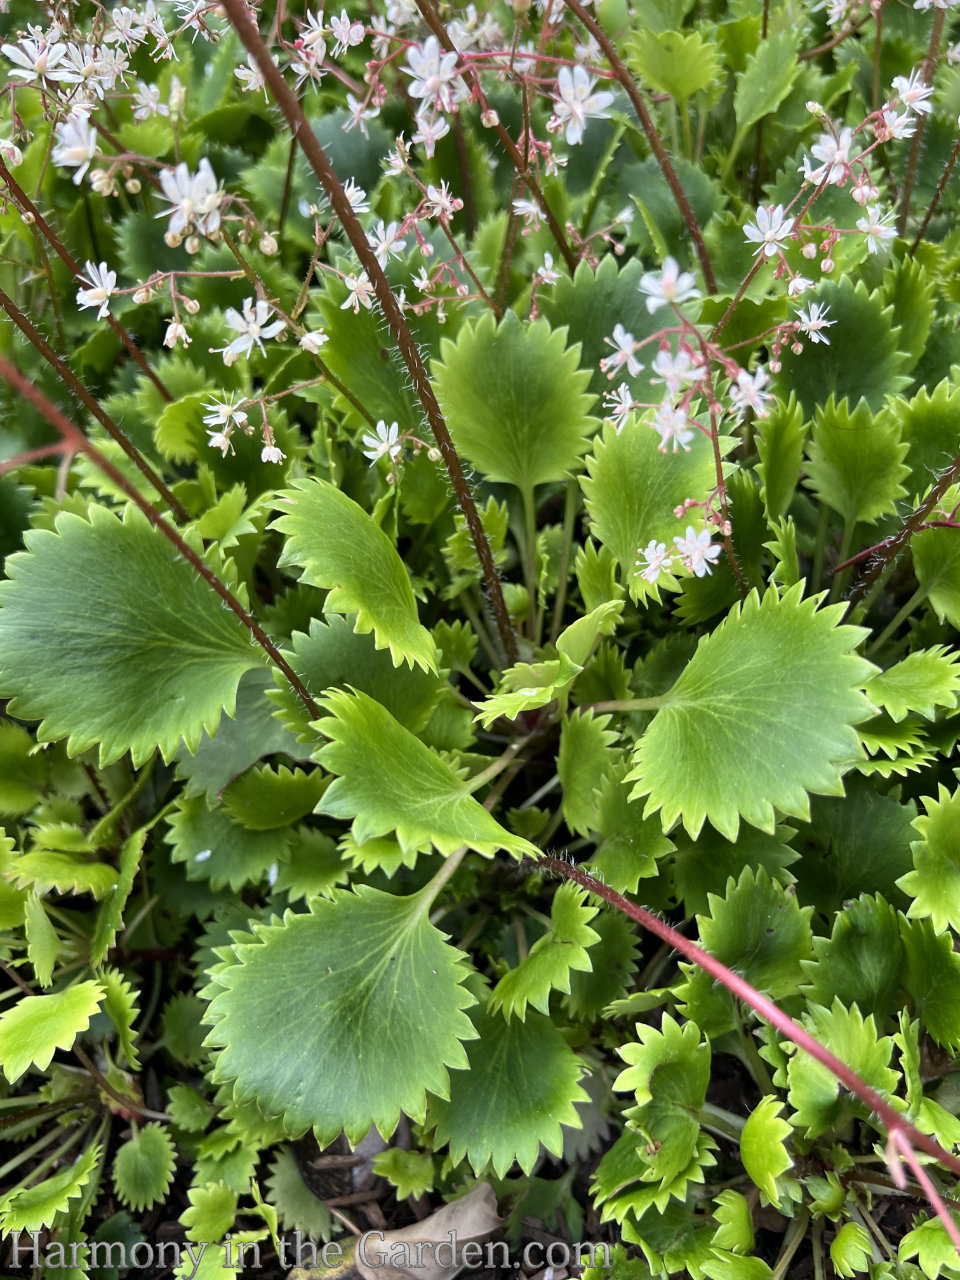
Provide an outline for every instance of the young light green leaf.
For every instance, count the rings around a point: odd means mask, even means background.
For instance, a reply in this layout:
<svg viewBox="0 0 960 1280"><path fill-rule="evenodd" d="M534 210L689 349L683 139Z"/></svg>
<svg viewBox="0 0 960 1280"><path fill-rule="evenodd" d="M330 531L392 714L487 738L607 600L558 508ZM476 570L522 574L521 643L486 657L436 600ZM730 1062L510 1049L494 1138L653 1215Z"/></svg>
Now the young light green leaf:
<svg viewBox="0 0 960 1280"><path fill-rule="evenodd" d="M927 813L916 818L913 824L922 839L911 844L915 869L897 880L898 887L914 898L907 912L909 918L930 918L938 935L960 928L960 788L950 794L941 782L937 799L928 796L921 799Z"/></svg>
<svg viewBox="0 0 960 1280"><path fill-rule="evenodd" d="M214 732L222 711L232 712L242 673L260 665L263 658L238 620L136 508L128 507L122 522L104 507L90 506L87 518L65 513L56 520L56 532L38 529L25 535L27 550L7 559L9 579L0 588L0 693L12 698L10 712L25 719L41 719L39 741L67 738L70 755L98 746L102 766L130 751L137 767L158 748L168 762L182 740L195 749L204 729Z"/></svg>
<svg viewBox="0 0 960 1280"><path fill-rule="evenodd" d="M95 981L84 981L55 994L40 996L26 996L0 1014L0 1064L9 1082L14 1083L31 1064L44 1071L49 1065L56 1049L69 1049L78 1035L86 1029L100 1005L104 995L103 987Z"/></svg>
<svg viewBox="0 0 960 1280"><path fill-rule="evenodd" d="M114 942L123 919L123 912L136 878L147 834L147 828L140 828L129 836L122 845L114 885L99 907L90 944L90 963L95 968L102 964Z"/></svg>
<svg viewBox="0 0 960 1280"><path fill-rule="evenodd" d="M277 497L275 504L282 514L271 526L288 536L279 564L302 567L301 581L330 590L324 606L328 613L357 614L354 628L359 634L373 632L377 649L389 648L395 667L403 661L435 672L435 646L429 633L419 622L416 601L406 568L390 539L363 509L340 490L325 481L315 478L299 480Z"/></svg>
<svg viewBox="0 0 960 1280"><path fill-rule="evenodd" d="M322 703L331 714L317 723L318 730L331 741L316 753L316 760L337 776L322 798L319 811L341 819L353 819L352 832L359 846L371 838L395 832L402 849L416 848L428 840L444 855L464 844L488 856L501 849L518 857L539 852L529 842L506 831L471 794L469 780L462 779L442 759L394 719L387 710L362 693L349 694L334 689Z"/></svg>
<svg viewBox="0 0 960 1280"><path fill-rule="evenodd" d="M195 1241L219 1241L233 1227L237 1213L238 1193L222 1182L190 1187L188 1194L190 1205L181 1216L180 1221L186 1229L187 1239Z"/></svg>
<svg viewBox="0 0 960 1280"><path fill-rule="evenodd" d="M742 138L752 126L765 116L775 111L788 95L803 66L796 58L802 33L798 28L791 27L762 41L755 52L748 57L745 71L737 78L734 99L738 138Z"/></svg>
<svg viewBox="0 0 960 1280"><path fill-rule="evenodd" d="M69 1208L71 1201L77 1199L97 1172L102 1147L96 1144L87 1148L75 1162L32 1187L15 1189L0 1198L0 1233L7 1235L19 1231L33 1232L52 1225L58 1216ZM39 997L47 1000L56 997Z"/></svg>
<svg viewBox="0 0 960 1280"><path fill-rule="evenodd" d="M862 399L852 412L846 399L837 404L831 395L822 407L818 408L811 438L807 445L807 485L819 498L851 524L859 522L871 523L895 511L897 501L907 494L902 482L910 473L903 461L909 446L901 441L899 423L890 416L875 417Z"/></svg>
<svg viewBox="0 0 960 1280"><path fill-rule="evenodd" d="M24 926L27 943L27 956L41 987L50 987L53 970L61 948L59 936L51 923L40 898L34 889L27 897L24 904Z"/></svg>
<svg viewBox="0 0 960 1280"><path fill-rule="evenodd" d="M448 1068L467 1065L462 1043L476 1034L464 1010L475 1000L463 986L463 958L427 919L427 899L396 897L359 885L355 893L336 892L332 900L314 899L305 914L287 913L282 923L254 926L255 940L236 942L232 958L211 975L208 1043L219 1048L214 1079L234 1081L238 1101L255 1101L266 1115L280 1115L293 1136L313 1127L322 1146L332 1142L342 1129L354 1144L375 1124L386 1137L394 1131L402 1110L418 1123L424 1120L427 1089L441 1097L448 1091ZM263 1053L264 1027L297 1028L281 1056Z"/></svg>
<svg viewBox="0 0 960 1280"><path fill-rule="evenodd" d="M872 1254L871 1241L865 1229L859 1223L848 1221L839 1230L830 1245L830 1257L834 1268L839 1276L847 1278L868 1271Z"/></svg>
<svg viewBox="0 0 960 1280"><path fill-rule="evenodd" d="M794 394L785 403L777 402L768 416L758 424L757 444L759 459L757 469L761 483L761 493L768 518L772 523L786 516L795 492L802 460L805 435L803 413Z"/></svg>
<svg viewBox="0 0 960 1280"><path fill-rule="evenodd" d="M721 75L720 46L705 40L698 32L680 33L675 31L655 32L643 28L631 38L628 47L628 63L633 71L647 81L654 89L668 94L682 106L695 94L707 89Z"/></svg>
<svg viewBox="0 0 960 1280"><path fill-rule="evenodd" d="M679 817L695 839L706 819L730 839L735 839L741 818L771 833L776 825L776 811L806 819L809 813L808 793L842 795L841 769L864 757L853 725L869 716L870 706L860 689L875 669L850 652L863 639L864 629L840 624L845 607L816 608L822 597L802 600L800 585L780 597L770 589L761 601L755 591L713 633L702 638L691 661L669 693L637 748L630 780L637 782L632 796L650 795L645 812L660 810L667 831Z"/></svg>
<svg viewBox="0 0 960 1280"><path fill-rule="evenodd" d="M104 989L103 1009L108 1015L115 1028L121 1057L132 1070L137 1071L141 1068L133 1028L134 1022L139 1013L136 1001L136 994L130 982L124 978L119 970L107 967L102 970L99 977Z"/></svg>
<svg viewBox="0 0 960 1280"><path fill-rule="evenodd" d="M794 1163L784 1143L794 1132L789 1122L780 1117L785 1104L774 1095L767 1095L759 1102L745 1122L741 1135L740 1154L744 1167L750 1178L772 1204L779 1205L784 1191L784 1176Z"/></svg>
<svg viewBox="0 0 960 1280"><path fill-rule="evenodd" d="M893 721L898 722L904 719L909 712L917 712L929 720L934 719L937 707L956 708L960 691L960 657L942 644L931 648L914 651L888 669L880 672L870 680L865 691L871 702L884 709Z"/></svg>
<svg viewBox="0 0 960 1280"><path fill-rule="evenodd" d="M163 1200L174 1175L176 1160L173 1141L168 1132L159 1124L151 1123L140 1127L135 1135L119 1147L113 1164L113 1182L119 1199L137 1213Z"/></svg>
<svg viewBox="0 0 960 1280"><path fill-rule="evenodd" d="M584 1067L557 1028L542 1014L529 1012L525 1020L505 1018L482 1007L471 1015L478 1038L468 1045L469 1070L455 1071L450 1078L449 1099L430 1099L430 1116L436 1127L435 1145L450 1144L450 1157L456 1165L466 1156L477 1175L490 1162L497 1177L503 1177L515 1160L528 1175L542 1146L558 1156L564 1146L561 1125L581 1127L575 1104L589 1100L585 1090L577 1083Z"/></svg>
<svg viewBox="0 0 960 1280"><path fill-rule="evenodd" d="M419 1197L432 1190L435 1176L433 1159L428 1152L406 1151L396 1147L392 1147L374 1157L373 1164L375 1175L386 1178L395 1188L397 1200L401 1201L410 1196Z"/></svg>
<svg viewBox="0 0 960 1280"><path fill-rule="evenodd" d="M565 883L556 891L551 909L551 929L535 942L528 955L502 977L489 997L487 1008L490 1013L501 1008L507 1017L515 1013L521 1020L526 1018L528 1002L543 1013L549 1012L550 992L555 989L568 994L571 989L571 971L589 971L592 967L587 949L599 942L599 934L588 925L597 912L597 907L587 902L585 893L572 883Z"/></svg>
<svg viewBox="0 0 960 1280"><path fill-rule="evenodd" d="M577 465L598 422L588 414L594 398L585 392L591 375L578 369L580 347L566 347L566 329L552 330L546 319L524 324L510 311L497 327L490 312L474 324L465 324L455 343L445 338L441 343L441 361L434 369L437 393L457 449L491 480L514 485L527 492L539 484L563 479Z"/></svg>
<svg viewBox="0 0 960 1280"><path fill-rule="evenodd" d="M582 668L568 658L566 654L560 653L558 659L548 659L535 663L518 663L501 673L498 691L477 704L479 709L476 719L486 729L501 716L514 721L522 712L546 706L565 691Z"/></svg>
<svg viewBox="0 0 960 1280"><path fill-rule="evenodd" d="M619 434L611 423L607 423L587 463L589 474L580 480L595 535L619 562L622 581L635 600L650 597L659 600L660 588L678 589L679 579L672 573L662 572L656 585L644 581L637 568L638 556L651 540L673 547L673 536L682 536L684 531L673 512L689 497L704 501L716 485L716 471L710 439L697 431L688 449L666 459L658 450L659 435L642 421ZM727 451L730 441L721 439L721 450Z"/></svg>
<svg viewBox="0 0 960 1280"><path fill-rule="evenodd" d="M597 715L587 709L578 709L562 722L557 767L563 791L563 813L568 829L580 835L597 830L600 787L604 777L618 760L620 753L611 747L619 735L608 727L612 719L611 715Z"/></svg>

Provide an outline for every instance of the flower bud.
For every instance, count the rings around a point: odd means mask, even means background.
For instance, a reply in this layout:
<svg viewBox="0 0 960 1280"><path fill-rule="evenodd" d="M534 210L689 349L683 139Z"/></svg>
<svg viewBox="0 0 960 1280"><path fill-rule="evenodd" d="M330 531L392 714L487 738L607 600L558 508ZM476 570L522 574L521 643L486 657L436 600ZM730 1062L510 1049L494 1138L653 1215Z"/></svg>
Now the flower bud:
<svg viewBox="0 0 960 1280"><path fill-rule="evenodd" d="M495 128L501 122L498 113L493 108L489 108L481 113L481 122L485 128Z"/></svg>
<svg viewBox="0 0 960 1280"><path fill-rule="evenodd" d="M183 238L179 232L172 232L168 230L164 235L164 241L169 248L173 249L177 248L182 244Z"/></svg>
<svg viewBox="0 0 960 1280"><path fill-rule="evenodd" d="M272 256L277 254L278 250L278 244L276 239L271 233L264 233L259 240L258 247L261 253L267 256Z"/></svg>
<svg viewBox="0 0 960 1280"><path fill-rule="evenodd" d="M186 252L191 255L195 255L200 251L201 245L200 237L196 235L191 235L187 237L184 245Z"/></svg>
<svg viewBox="0 0 960 1280"><path fill-rule="evenodd" d="M816 245L811 242L803 245L801 252L806 259L812 259L816 256L817 250Z"/></svg>
<svg viewBox="0 0 960 1280"><path fill-rule="evenodd" d="M183 301L183 305L188 314L195 315L200 311L200 303L196 299L186 298Z"/></svg>

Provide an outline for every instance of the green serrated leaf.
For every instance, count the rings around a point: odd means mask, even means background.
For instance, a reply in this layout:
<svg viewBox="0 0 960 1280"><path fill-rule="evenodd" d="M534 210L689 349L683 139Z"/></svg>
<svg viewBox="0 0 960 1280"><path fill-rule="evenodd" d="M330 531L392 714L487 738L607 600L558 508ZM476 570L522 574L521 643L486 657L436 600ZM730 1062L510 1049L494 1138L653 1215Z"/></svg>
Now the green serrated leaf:
<svg viewBox="0 0 960 1280"><path fill-rule="evenodd" d="M0 1198L0 1232L7 1234L23 1231L33 1232L52 1225L59 1214L67 1210L71 1202L81 1196L85 1188L95 1176L100 1161L101 1147L93 1144L72 1164L30 1188L15 1189ZM54 999L57 997L38 997L38 999Z"/></svg>
<svg viewBox="0 0 960 1280"><path fill-rule="evenodd" d="M186 879L193 881L208 880L214 890L227 886L237 892L248 884L260 882L272 867L286 858L290 845L290 832L286 830L251 830L233 821L224 809L209 810L202 796L181 797L169 819L169 829L165 837L172 848L172 861L185 864Z"/></svg>
<svg viewBox="0 0 960 1280"><path fill-rule="evenodd" d="M87 519L66 513L57 519L56 533L39 529L25 535L27 550L6 560L10 580L0 585L0 692L11 697L10 712L27 719L42 719L37 738L43 742L66 738L70 755L98 746L102 766L131 751L135 767L144 763L157 748L168 762L183 739L193 749L205 728L213 732L223 710L232 711L242 673L261 664L261 656L236 618L136 508L128 507L123 522L103 507L91 506Z"/></svg>
<svg viewBox="0 0 960 1280"><path fill-rule="evenodd" d="M546 706L564 692L582 669L561 652L558 659L549 659L535 663L518 663L502 672L498 691L477 704L479 709L476 719L486 729L499 718L514 720L523 712Z"/></svg>
<svg viewBox="0 0 960 1280"><path fill-rule="evenodd" d="M801 70L797 56L802 34L800 30L793 28L781 32L762 41L756 51L749 56L743 74L737 77L734 98L734 107L737 123L737 138L742 139L754 124L777 109L789 93Z"/></svg>
<svg viewBox="0 0 960 1280"><path fill-rule="evenodd" d="M51 985L53 970L61 948L59 936L51 923L40 898L34 890L28 894L24 902L24 927L27 943L27 955L39 983L43 988Z"/></svg>
<svg viewBox="0 0 960 1280"><path fill-rule="evenodd" d="M332 900L314 899L305 914L287 913L281 924L254 925L255 941L235 943L232 959L214 973L208 1019L213 1025L207 1042L220 1049L215 1069L216 1080L233 1080L238 1101L256 1101L265 1114L282 1116L291 1133L299 1135L312 1126L323 1146L343 1131L356 1144L374 1123L387 1137L393 1132L402 1110L419 1123L424 1119L427 1089L441 1096L448 1091L448 1068L466 1065L462 1042L475 1034L464 1011L474 1000L462 986L462 957L426 919L427 897L399 898L359 885L355 893L336 892ZM263 1026L297 1026L298 1032L281 1057L263 1054Z"/></svg>
<svg viewBox="0 0 960 1280"><path fill-rule="evenodd" d="M108 1015L115 1028L121 1055L131 1070L139 1071L140 1063L133 1028L134 1022L139 1013L136 1001L136 994L131 985L116 968L104 968L98 976L104 990L103 1009Z"/></svg>
<svg viewBox="0 0 960 1280"><path fill-rule="evenodd" d="M899 1074L888 1066L894 1045L891 1037L878 1037L873 1014L863 1018L855 1002L848 1009L836 998L829 1009L818 1005L808 1005L809 1011L802 1020L807 1029L839 1058L884 1096L892 1094L899 1080ZM787 1064L788 1098L796 1113L792 1118L794 1125L805 1128L808 1137L815 1138L831 1129L841 1126L855 1111L856 1105L831 1071L809 1055L797 1050Z"/></svg>
<svg viewBox="0 0 960 1280"><path fill-rule="evenodd" d="M649 795L646 813L660 810L666 830L680 817L694 839L707 819L730 840L736 837L741 817L768 832L775 830L776 810L805 819L809 813L808 793L842 795L841 768L863 757L853 725L867 717L870 704L859 690L874 668L850 652L863 639L863 629L839 624L845 606L817 607L823 597L802 600L799 585L780 597L769 589L762 601L754 591L712 634L704 637L638 745L629 779L637 783L631 796ZM709 726L710 754L703 751L705 723Z"/></svg>
<svg viewBox="0 0 960 1280"><path fill-rule="evenodd" d="M668 94L683 106L690 97L709 88L721 74L720 46L705 40L698 32L681 33L676 31L655 32L645 29L633 35L628 47L628 62L634 72L642 77L655 89Z"/></svg>
<svg viewBox="0 0 960 1280"><path fill-rule="evenodd" d="M270 1201L276 1208L279 1222L287 1231L299 1231L310 1238L325 1240L332 1238L334 1224L333 1216L320 1199L307 1187L302 1178L294 1155L290 1148L282 1147L273 1160L267 1184Z"/></svg>
<svg viewBox="0 0 960 1280"><path fill-rule="evenodd" d="M894 722L902 721L909 712L918 712L928 719L934 719L937 707L956 708L960 689L960 658L944 646L939 645L928 649L915 651L892 667L877 674L866 687L867 696L876 705L882 707Z"/></svg>
<svg viewBox="0 0 960 1280"><path fill-rule="evenodd" d="M119 1147L113 1163L113 1183L119 1199L130 1208L137 1212L150 1208L164 1199L174 1174L176 1160L173 1140L163 1127L151 1122L138 1129L134 1136Z"/></svg>
<svg viewBox="0 0 960 1280"><path fill-rule="evenodd" d="M767 1095L759 1102L745 1122L740 1138L740 1155L745 1169L751 1179L773 1205L779 1205L782 1192L781 1180L794 1163L786 1147L786 1141L793 1133L791 1124L780 1116L785 1104L774 1095Z"/></svg>
<svg viewBox="0 0 960 1280"><path fill-rule="evenodd" d="M490 1013L501 1008L507 1017L514 1014L522 1020L526 1017L528 1002L543 1013L548 1013L551 990L571 992L571 970L590 971L592 966L587 950L599 941L599 935L589 924L597 912L597 907L586 902L586 894L571 882L557 889L551 909L551 928L535 942L528 955L502 977L489 997L487 1008Z"/></svg>
<svg viewBox="0 0 960 1280"><path fill-rule="evenodd" d="M208 1127L214 1116L214 1110L210 1103L195 1090L189 1086L177 1084L169 1089L167 1109L176 1127L187 1132L202 1132Z"/></svg>
<svg viewBox="0 0 960 1280"><path fill-rule="evenodd" d="M547 1016L530 1012L524 1021L514 1018L508 1020L482 1007L471 1015L478 1038L468 1045L469 1070L455 1071L450 1078L449 1099L431 1099L430 1116L436 1127L435 1144L449 1143L451 1159L457 1164L466 1156L477 1175L490 1162L497 1177L502 1177L515 1161L529 1175L542 1145L558 1156L563 1144L561 1125L580 1126L575 1104L589 1097L577 1082L583 1069L580 1061Z"/></svg>
<svg viewBox="0 0 960 1280"><path fill-rule="evenodd" d="M822 502L839 513L851 524L859 522L874 523L882 516L895 512L897 500L907 495L902 483L910 472L903 462L909 446L901 442L899 424L889 416L874 417L862 400L852 412L846 399L837 404L832 395L817 412L811 438L807 447L807 484Z"/></svg>
<svg viewBox="0 0 960 1280"><path fill-rule="evenodd" d="M960 929L960 789L951 793L940 783L937 800L929 796L921 798L926 814L916 818L913 824L922 839L911 844L915 869L897 880L898 887L913 898L907 913L908 918L930 918L938 934Z"/></svg>
<svg viewBox="0 0 960 1280"><path fill-rule="evenodd" d="M373 838L394 832L402 849L409 850L430 841L441 853L449 854L464 844L488 856L502 848L518 858L526 854L537 856L536 846L507 832L471 794L470 783L459 776L438 755L397 722L387 710L362 693L348 694L334 689L322 703L330 715L316 723L318 730L331 741L316 753L316 760L337 776L323 796L319 811L341 819L353 819L351 830L358 846Z"/></svg>
<svg viewBox="0 0 960 1280"><path fill-rule="evenodd" d="M316 478L295 481L293 489L284 491L274 502L282 513L272 526L288 537L279 564L302 567L302 582L330 590L324 605L326 612L357 615L353 629L361 634L373 632L377 649L389 648L395 667L403 661L435 673L435 646L429 633L419 623L415 596L406 570L391 540L373 521L366 511L335 486Z"/></svg>
<svg viewBox="0 0 960 1280"><path fill-rule="evenodd" d="M189 1188L188 1194L190 1205L181 1216L180 1220L186 1230L188 1240L214 1242L221 1240L234 1225L238 1202L238 1193L223 1182Z"/></svg>
<svg viewBox="0 0 960 1280"><path fill-rule="evenodd" d="M84 981L55 994L40 996L25 996L0 1015L0 1065L11 1084L15 1082L31 1064L46 1071L56 1050L70 1048L78 1034L85 1030L102 1002L105 989L96 981Z"/></svg>
<svg viewBox="0 0 960 1280"><path fill-rule="evenodd" d="M233 820L249 830L262 831L288 826L313 811L323 793L327 781L321 771L292 770L281 765L276 770L268 766L255 767L230 784L223 793L222 804Z"/></svg>
<svg viewBox="0 0 960 1280"><path fill-rule="evenodd" d="M609 726L612 716L595 714L588 710L578 709L562 722L557 767L563 791L563 815L568 828L581 836L598 827L599 788L605 775L618 760L618 753L611 749L618 736Z"/></svg>
<svg viewBox="0 0 960 1280"><path fill-rule="evenodd" d="M830 938L815 937L813 943L816 960L801 960L806 977L804 993L810 1001L829 1007L835 997L848 1006L857 1001L881 1018L893 1012L896 1006L903 955L897 913L882 897L863 894L858 899L848 902L834 919Z"/></svg>
<svg viewBox="0 0 960 1280"><path fill-rule="evenodd" d="M566 348L566 329L552 330L545 318L525 325L510 311L498 327L489 313L474 324L465 324L455 344L447 338L441 342L440 363L433 368L438 393L456 448L491 480L511 484L528 493L538 484L562 480L579 462L597 421L588 414L594 398L585 392L591 375L578 369L579 348Z"/></svg>
<svg viewBox="0 0 960 1280"><path fill-rule="evenodd" d="M147 828L141 828L125 840L121 848L115 883L98 910L90 945L90 963L95 968L101 965L115 941L117 932L122 924L124 908L137 876L147 834Z"/></svg>
<svg viewBox="0 0 960 1280"><path fill-rule="evenodd" d="M768 518L772 523L786 516L795 492L802 460L805 435L802 409L792 393L785 405L777 401L768 416L758 424L757 445L760 459L757 468L761 483L761 492Z"/></svg>
<svg viewBox="0 0 960 1280"><path fill-rule="evenodd" d="M620 564L622 580L636 600L651 597L659 601L661 588L676 589L685 571L661 573L656 585L645 582L637 568L637 558L651 540L673 546L673 536L683 536L684 528L673 513L689 496L704 501L716 485L716 471L711 441L700 432L695 435L688 450L666 456L660 455L658 433L640 421L618 434L612 424L606 424L587 464L589 474L580 481L595 535ZM720 447L725 451L730 443L723 439Z"/></svg>
<svg viewBox="0 0 960 1280"><path fill-rule="evenodd" d="M395 1187L397 1200L401 1201L410 1196L419 1197L432 1190L435 1176L433 1159L429 1153L404 1150L394 1147L375 1156L373 1162L374 1173L385 1178Z"/></svg>

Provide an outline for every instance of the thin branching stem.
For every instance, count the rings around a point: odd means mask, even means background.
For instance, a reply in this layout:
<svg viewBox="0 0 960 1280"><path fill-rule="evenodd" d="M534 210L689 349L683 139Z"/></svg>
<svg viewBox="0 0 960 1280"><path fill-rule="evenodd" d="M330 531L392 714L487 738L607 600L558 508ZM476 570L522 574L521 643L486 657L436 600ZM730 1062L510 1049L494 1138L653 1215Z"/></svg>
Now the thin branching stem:
<svg viewBox="0 0 960 1280"><path fill-rule="evenodd" d="M716 281L699 223L661 139L641 93L633 77L600 25L578 0L565 0L567 7L595 38L616 78L625 90L634 108L648 143L671 190L695 248L708 293L713 294L717 291Z"/></svg>
<svg viewBox="0 0 960 1280"><path fill-rule="evenodd" d="M223 7L245 48L256 62L269 89L315 173L372 286L378 302L395 339L443 459L480 562L486 590L506 659L512 665L517 659L517 644L493 555L470 488L418 348L395 295L327 155L308 122L301 105L274 62L243 0L223 0Z"/></svg>
<svg viewBox="0 0 960 1280"><path fill-rule="evenodd" d="M6 293L0 288L0 306L56 372L77 398L122 449L179 520L186 521L190 518L185 509L160 476L98 403L65 362L53 349L29 319Z"/></svg>
<svg viewBox="0 0 960 1280"><path fill-rule="evenodd" d="M908 163L900 198L900 206L897 231L902 238L905 234L910 208L910 202L919 164L919 160L926 124L927 115L919 112L908 158ZM942 8L935 8L928 53L922 67L922 78L924 83L932 85L935 72L940 42L944 26L946 9Z"/></svg>
<svg viewBox="0 0 960 1280"><path fill-rule="evenodd" d="M23 214L29 214L35 225L76 279L82 276L81 268L46 221L34 203L17 182L0 157L0 178ZM107 315L108 322L136 363L153 384L166 402L172 402L173 398L166 386L152 368L133 338L114 316Z"/></svg>
<svg viewBox="0 0 960 1280"><path fill-rule="evenodd" d="M235 596L202 559L184 540L175 527L159 514L119 469L36 387L7 360L0 355L0 374L14 390L34 405L74 451L84 452L105 475L126 495L190 565L212 588L237 617L289 682L300 698L312 719L318 719L322 713L305 686L261 627Z"/></svg>
<svg viewBox="0 0 960 1280"><path fill-rule="evenodd" d="M576 866L555 857L544 855L533 865L538 868L545 867L565 878L573 881L618 909L697 965L799 1048L824 1066L879 1119L890 1135L899 1134L915 1149L930 1155L945 1168L960 1175L960 1159L913 1125L867 1082L769 999L733 971L653 914Z"/></svg>

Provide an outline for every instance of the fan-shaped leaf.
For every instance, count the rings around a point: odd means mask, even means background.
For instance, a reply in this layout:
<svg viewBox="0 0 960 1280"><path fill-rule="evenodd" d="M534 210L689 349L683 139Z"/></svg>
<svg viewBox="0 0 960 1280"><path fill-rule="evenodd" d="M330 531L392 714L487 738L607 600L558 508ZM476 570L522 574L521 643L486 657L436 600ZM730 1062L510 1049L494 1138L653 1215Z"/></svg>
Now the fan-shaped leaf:
<svg viewBox="0 0 960 1280"><path fill-rule="evenodd" d="M909 918L930 918L937 933L960 930L960 788L951 795L941 783L938 798L926 797L921 800L927 813L916 818L913 824L922 839L911 844L915 869L899 879L898 886L914 898L907 912Z"/></svg>
<svg viewBox="0 0 960 1280"><path fill-rule="evenodd" d="M244 672L261 664L261 656L237 619L137 509L129 507L122 522L106 509L92 506L87 519L65 513L56 520L56 532L35 529L24 537L28 550L6 560L10 580L0 586L0 692L11 697L10 711L23 718L42 720L37 737L43 742L67 737L70 755L98 745L102 765L130 751L137 766L158 749L170 761L182 738L192 750L205 729L214 732L222 710L233 711L238 683Z"/></svg>
<svg viewBox="0 0 960 1280"><path fill-rule="evenodd" d="M151 1123L144 1126L118 1149L114 1162L113 1175L114 1186L121 1201L136 1212L149 1208L163 1199L173 1178L175 1166L175 1153L172 1138L159 1124Z"/></svg>
<svg viewBox="0 0 960 1280"><path fill-rule="evenodd" d="M491 480L513 484L525 491L545 482L560 480L577 465L597 421L588 416L593 397L585 393L590 374L578 369L579 347L566 348L566 329L552 330L545 319L524 325L510 312L497 328L490 313L473 325L465 325L455 343L445 339L441 344L441 362L434 369L438 395L457 449Z"/></svg>
<svg viewBox="0 0 960 1280"><path fill-rule="evenodd" d="M339 775L325 792L319 810L341 819L353 818L352 831L358 844L394 831L402 849L407 850L429 842L446 855L464 843L487 856L502 848L517 857L537 853L535 846L503 829L471 794L469 781L464 781L443 760L394 719L387 710L362 693L331 692L323 704L331 714L317 723L317 728L331 741L316 753L316 759L331 772Z"/></svg>
<svg viewBox="0 0 960 1280"><path fill-rule="evenodd" d="M104 995L103 987L97 982L85 981L51 995L24 997L0 1015L0 1065L11 1084L32 1064L43 1070L48 1067L56 1049L69 1049L78 1034L86 1029L99 1007Z"/></svg>
<svg viewBox="0 0 960 1280"><path fill-rule="evenodd" d="M395 666L403 661L435 672L435 646L429 632L419 624L416 602L409 577L393 543L362 507L333 485L316 478L295 481L293 489L284 491L274 502L283 513L272 525L288 537L279 564L302 567L302 582L330 590L324 606L327 612L357 615L354 629L361 634L373 632L377 648L389 648Z"/></svg>
<svg viewBox="0 0 960 1280"><path fill-rule="evenodd" d="M332 901L315 899L306 914L287 913L282 923L254 926L256 940L236 942L233 960L214 971L208 1020L214 1024L207 1042L220 1048L214 1078L234 1081L238 1101L255 1100L267 1115L280 1115L293 1135L314 1127L321 1145L329 1144L342 1130L356 1144L374 1123L387 1137L393 1132L402 1110L419 1123L424 1119L426 1089L443 1096L448 1090L447 1068L467 1065L461 1042L476 1034L463 1010L475 1001L462 986L462 957L427 920L427 898L397 898L361 885L355 893L336 892ZM263 1054L265 1027L297 1028L281 1055Z"/></svg>
<svg viewBox="0 0 960 1280"><path fill-rule="evenodd" d="M528 1002L545 1014L549 1009L550 992L554 989L567 993L571 990L571 971L591 971L592 965L586 949L599 942L599 934L589 926L598 909L587 902L585 893L573 884L567 882L556 891L551 909L551 929L535 942L528 955L502 977L490 996L487 1007L490 1012L501 1008L508 1017L515 1013L521 1020L526 1017Z"/></svg>
<svg viewBox="0 0 960 1280"><path fill-rule="evenodd" d="M80 1196L87 1185L96 1174L101 1152L99 1144L87 1148L75 1163L66 1167L32 1187L15 1189L0 1199L0 1232L7 1234L23 1231L32 1232L53 1224L57 1216L69 1208L70 1202ZM39 997L44 999L56 997Z"/></svg>
<svg viewBox="0 0 960 1280"><path fill-rule="evenodd" d="M808 444L807 483L819 499L852 523L861 522L874 523L879 517L895 512L897 500L906 495L902 482L910 472L903 462L909 446L901 442L899 425L892 417L885 415L874 418L865 402L861 401L852 413L846 400L837 405L832 395L817 413L811 439Z"/></svg>
<svg viewBox="0 0 960 1280"><path fill-rule="evenodd" d="M585 1090L577 1083L583 1069L579 1059L547 1016L530 1012L524 1021L514 1018L508 1021L483 1007L471 1015L479 1038L468 1045L469 1070L451 1073L449 1099L430 1099L430 1116L435 1123L437 1145L449 1142L451 1158L456 1164L466 1156L477 1174L490 1162L496 1175L501 1178L516 1160L526 1174L532 1169L542 1145L558 1156L563 1146L562 1126L581 1127L575 1104L589 1100Z"/></svg>
<svg viewBox="0 0 960 1280"><path fill-rule="evenodd" d="M775 810L804 818L810 813L807 793L842 794L841 769L863 756L853 725L869 714L869 703L859 690L874 668L850 653L864 635L863 629L839 624L845 610L841 605L817 610L818 599L802 600L799 585L780 598L770 589L761 601L754 592L710 635L704 637L638 745L630 779L637 781L632 796L649 795L646 812L661 810L666 830L680 817L694 839L707 818L728 839L736 838L740 817L770 833L776 826Z"/></svg>

